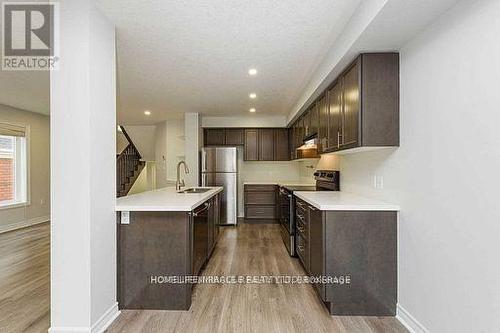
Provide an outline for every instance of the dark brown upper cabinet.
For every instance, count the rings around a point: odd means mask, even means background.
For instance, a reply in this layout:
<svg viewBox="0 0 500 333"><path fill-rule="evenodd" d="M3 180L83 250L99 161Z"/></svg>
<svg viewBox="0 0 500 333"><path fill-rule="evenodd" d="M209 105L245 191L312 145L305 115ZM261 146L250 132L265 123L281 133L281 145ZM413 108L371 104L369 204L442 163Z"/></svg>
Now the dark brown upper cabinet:
<svg viewBox="0 0 500 333"><path fill-rule="evenodd" d="M259 151L258 155L260 161L274 161L274 129L259 129L258 134L259 132Z"/></svg>
<svg viewBox="0 0 500 333"><path fill-rule="evenodd" d="M310 123L311 119L310 117L312 108L311 110L310 108L303 116L302 118L303 124L303 138L301 139L304 139L312 134L310 132L311 130L311 125L310 127L311 121Z"/></svg>
<svg viewBox="0 0 500 333"><path fill-rule="evenodd" d="M265 129L245 129L244 132L245 139L244 150L244 161L267 161L290 160L289 141L289 129L285 128L269 128Z"/></svg>
<svg viewBox="0 0 500 333"><path fill-rule="evenodd" d="M281 129L274 129L274 160L277 161L281 161L288 160L290 159L289 154L289 148L288 129L284 128L279 128Z"/></svg>
<svg viewBox="0 0 500 333"><path fill-rule="evenodd" d="M328 120L329 115L328 108L328 94L324 93L319 99L317 103L318 109L318 153L325 153L329 146L328 142L329 118Z"/></svg>
<svg viewBox="0 0 500 333"><path fill-rule="evenodd" d="M309 132L311 136L313 135L317 135L318 133L319 119L319 105L317 101L310 110L309 113L310 122L309 120L310 127Z"/></svg>
<svg viewBox="0 0 500 333"><path fill-rule="evenodd" d="M244 145L244 130L242 129L232 129L226 128L225 131L225 145Z"/></svg>
<svg viewBox="0 0 500 333"><path fill-rule="evenodd" d="M360 141L359 131L361 103L360 96L361 83L360 81L361 65L359 60L356 60L346 71L341 78L342 88L342 121L340 135L339 137L340 141L339 145L343 148L359 147Z"/></svg>
<svg viewBox="0 0 500 333"><path fill-rule="evenodd" d="M224 145L225 143L225 130L223 129L216 129L208 128L210 129L205 129L204 134L205 134L204 141L204 145L208 146L213 145Z"/></svg>
<svg viewBox="0 0 500 333"><path fill-rule="evenodd" d="M258 130L256 129L245 129L245 139L244 160L247 161L258 161L259 159L259 141Z"/></svg>
<svg viewBox="0 0 500 333"><path fill-rule="evenodd" d="M399 146L399 53L367 53L359 56L340 74L330 86L317 100L319 124L318 137L319 152L323 153L361 147ZM295 123L300 127L301 117Z"/></svg>
<svg viewBox="0 0 500 333"><path fill-rule="evenodd" d="M341 138L342 134L342 82L336 82L328 91L328 135L327 146L324 148L327 150L336 150L340 149Z"/></svg>
<svg viewBox="0 0 500 333"><path fill-rule="evenodd" d="M305 125L304 118L303 115L300 119L299 117L298 127L299 131L299 135L297 139L297 147L299 147L302 145L305 135Z"/></svg>

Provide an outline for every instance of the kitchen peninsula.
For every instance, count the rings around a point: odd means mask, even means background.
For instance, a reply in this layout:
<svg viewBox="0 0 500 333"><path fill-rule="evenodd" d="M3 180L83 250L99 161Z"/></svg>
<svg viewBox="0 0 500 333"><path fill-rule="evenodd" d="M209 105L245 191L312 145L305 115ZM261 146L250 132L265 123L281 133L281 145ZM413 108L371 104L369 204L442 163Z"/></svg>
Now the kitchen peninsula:
<svg viewBox="0 0 500 333"><path fill-rule="evenodd" d="M218 221L220 216L220 198L223 187L205 187L203 188L190 188L178 191L173 188L166 188L118 198L116 202L117 222L117 257L118 301L120 309L189 310L191 303L192 283L167 283L166 277L181 277L198 275L210 257L217 241L219 233Z"/></svg>

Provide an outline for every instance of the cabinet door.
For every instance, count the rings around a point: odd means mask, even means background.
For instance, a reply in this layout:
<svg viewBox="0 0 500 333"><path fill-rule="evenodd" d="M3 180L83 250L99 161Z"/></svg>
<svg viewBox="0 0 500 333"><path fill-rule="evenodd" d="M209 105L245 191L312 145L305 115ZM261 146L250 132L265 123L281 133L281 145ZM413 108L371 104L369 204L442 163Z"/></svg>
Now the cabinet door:
<svg viewBox="0 0 500 333"><path fill-rule="evenodd" d="M258 148L258 130L256 129L246 129L245 132L245 149L244 160L247 161L256 161L259 159Z"/></svg>
<svg viewBox="0 0 500 333"><path fill-rule="evenodd" d="M325 275L324 264L325 257L324 252L323 213L314 207L308 205L309 215L309 228L310 272L312 276L321 276ZM319 294L322 299L325 299L325 285L320 283L314 285Z"/></svg>
<svg viewBox="0 0 500 333"><path fill-rule="evenodd" d="M329 147L328 142L329 133L328 132L329 111L328 106L328 94L324 94L318 101L318 146L319 152L322 153L326 151Z"/></svg>
<svg viewBox="0 0 500 333"><path fill-rule="evenodd" d="M274 132L274 160L279 161L285 160L289 160L289 146L288 133L288 129L284 128L282 129L275 129Z"/></svg>
<svg viewBox="0 0 500 333"><path fill-rule="evenodd" d="M206 146L211 145L224 145L225 143L225 133L224 129L205 129L205 143L204 143Z"/></svg>
<svg viewBox="0 0 500 333"><path fill-rule="evenodd" d="M257 132L259 133L258 138L259 136L258 143L259 141L258 150L258 156L259 161L270 161L274 160L274 129L261 129Z"/></svg>
<svg viewBox="0 0 500 333"><path fill-rule="evenodd" d="M357 146L358 142L359 130L360 98L360 68L359 61L356 61L352 67L344 74L342 79L343 85L342 94L343 104L342 102L343 110L343 126L341 146L348 146L352 147Z"/></svg>
<svg viewBox="0 0 500 333"><path fill-rule="evenodd" d="M288 129L289 147L289 160L293 160L295 157L295 153L294 134L294 129L293 125Z"/></svg>
<svg viewBox="0 0 500 333"><path fill-rule="evenodd" d="M341 83L336 83L329 91L329 110L328 141L328 149L332 150L338 150L341 142L342 128L342 96Z"/></svg>
<svg viewBox="0 0 500 333"><path fill-rule="evenodd" d="M318 134L318 128L319 122L318 124L319 114L319 104L317 101L313 106L310 111L310 130L309 128L310 135Z"/></svg>
<svg viewBox="0 0 500 333"><path fill-rule="evenodd" d="M207 251L207 257L210 257L211 254L215 243L215 212L214 201L215 200L211 199L207 202L211 205L210 206L208 210L208 224Z"/></svg>
<svg viewBox="0 0 500 333"><path fill-rule="evenodd" d="M213 202L214 204L214 246L217 241L219 236L220 228L219 230L220 220L220 194L217 194L214 198Z"/></svg>
<svg viewBox="0 0 500 333"><path fill-rule="evenodd" d="M295 152L295 150L298 146L297 144L299 135L298 120L296 120L293 125L293 138L292 143L293 149Z"/></svg>
<svg viewBox="0 0 500 333"><path fill-rule="evenodd" d="M243 129L225 129L225 145L243 145L244 143L244 133Z"/></svg>
<svg viewBox="0 0 500 333"><path fill-rule="evenodd" d="M297 147L303 146L302 145L303 141L304 143L304 138L306 133L304 125L304 117L300 117L299 120L299 136L297 139Z"/></svg>
<svg viewBox="0 0 500 333"><path fill-rule="evenodd" d="M313 109L310 109L306 111L302 118L303 120L303 125L304 129L303 138L305 138L311 135L310 128L310 118L312 110Z"/></svg>

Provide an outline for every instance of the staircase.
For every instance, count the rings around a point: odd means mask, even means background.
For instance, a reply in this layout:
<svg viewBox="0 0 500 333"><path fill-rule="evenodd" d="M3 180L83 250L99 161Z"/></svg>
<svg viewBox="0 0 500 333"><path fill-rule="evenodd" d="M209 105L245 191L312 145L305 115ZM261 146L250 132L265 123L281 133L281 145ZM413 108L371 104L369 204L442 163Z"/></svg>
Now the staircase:
<svg viewBox="0 0 500 333"><path fill-rule="evenodd" d="M141 161L141 156L139 152L123 127L119 126L121 131L128 141L128 145L126 147L121 153L117 155L116 166L117 164L117 197L121 197L127 195L129 191L138 177L145 165L145 161Z"/></svg>

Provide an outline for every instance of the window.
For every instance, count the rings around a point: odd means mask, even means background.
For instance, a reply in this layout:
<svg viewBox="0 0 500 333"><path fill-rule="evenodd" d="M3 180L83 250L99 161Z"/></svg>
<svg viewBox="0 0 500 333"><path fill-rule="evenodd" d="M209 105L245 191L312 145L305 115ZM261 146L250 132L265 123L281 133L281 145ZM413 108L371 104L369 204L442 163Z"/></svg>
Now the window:
<svg viewBox="0 0 500 333"><path fill-rule="evenodd" d="M24 126L9 124L0 122L0 208L27 203L28 182L27 163L27 128Z"/></svg>

